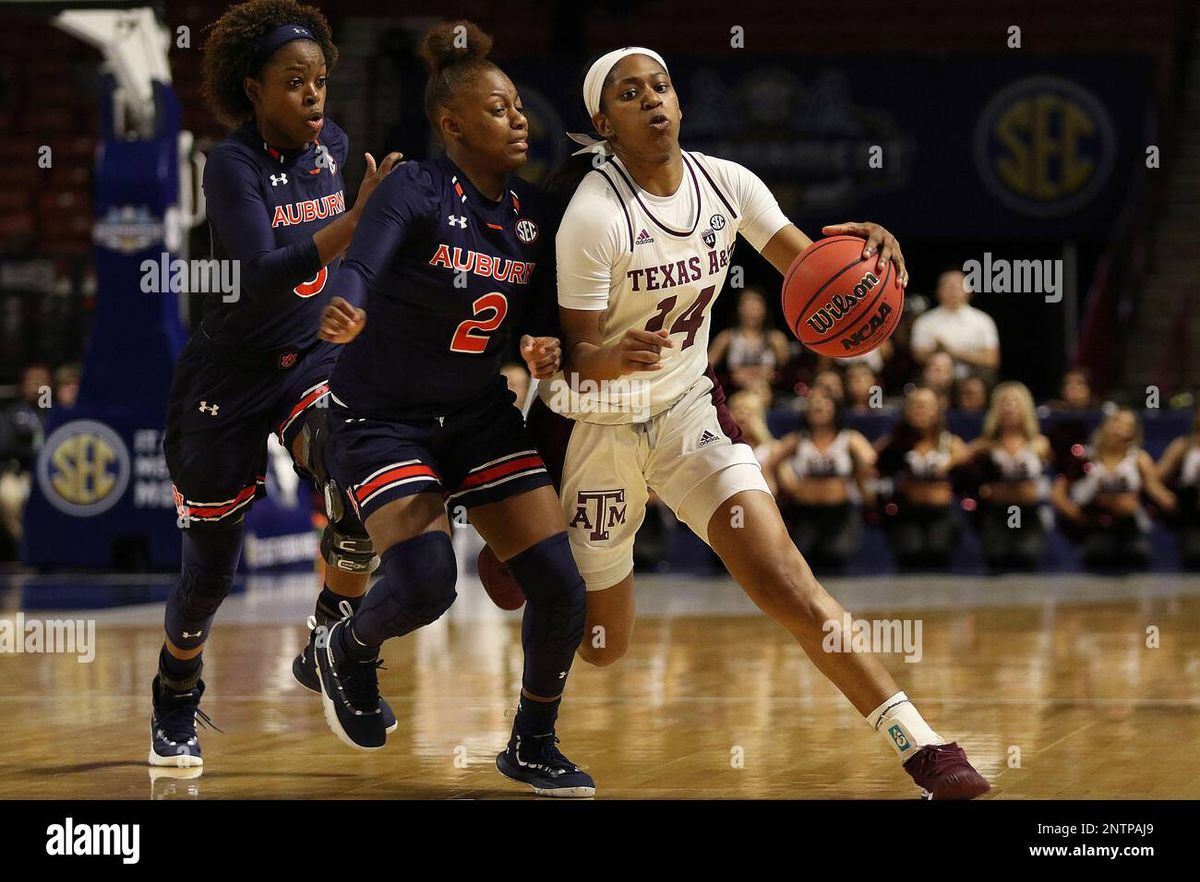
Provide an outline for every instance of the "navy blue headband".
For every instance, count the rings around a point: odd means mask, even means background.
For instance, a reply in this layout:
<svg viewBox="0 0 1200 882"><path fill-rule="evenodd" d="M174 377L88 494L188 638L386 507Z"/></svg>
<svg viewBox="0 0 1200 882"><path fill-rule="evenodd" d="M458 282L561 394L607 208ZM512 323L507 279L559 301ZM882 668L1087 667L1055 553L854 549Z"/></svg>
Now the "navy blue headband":
<svg viewBox="0 0 1200 882"><path fill-rule="evenodd" d="M268 57L278 48L288 42L299 39L307 39L317 42L316 38L307 27L297 24L285 24L277 27L265 34L259 42L259 55L264 59Z"/></svg>

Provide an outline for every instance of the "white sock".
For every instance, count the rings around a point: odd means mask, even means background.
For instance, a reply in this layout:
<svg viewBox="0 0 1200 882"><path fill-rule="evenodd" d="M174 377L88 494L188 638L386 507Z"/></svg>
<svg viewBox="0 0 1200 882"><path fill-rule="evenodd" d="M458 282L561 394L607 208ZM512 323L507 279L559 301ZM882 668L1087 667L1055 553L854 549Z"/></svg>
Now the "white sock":
<svg viewBox="0 0 1200 882"><path fill-rule="evenodd" d="M906 761L922 747L931 744L941 744L946 742L926 722L902 690L889 698L867 716L867 722L877 731L881 733L903 761Z"/></svg>

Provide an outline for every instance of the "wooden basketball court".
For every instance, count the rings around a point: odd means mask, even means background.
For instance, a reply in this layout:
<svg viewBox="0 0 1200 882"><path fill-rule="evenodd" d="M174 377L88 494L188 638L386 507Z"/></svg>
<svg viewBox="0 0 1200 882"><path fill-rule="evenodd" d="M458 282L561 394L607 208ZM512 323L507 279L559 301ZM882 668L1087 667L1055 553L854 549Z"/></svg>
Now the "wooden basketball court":
<svg viewBox="0 0 1200 882"><path fill-rule="evenodd" d="M92 613L24 612L28 618L92 617L96 622L95 659L83 664L70 655L0 654L0 795L9 798L533 798L525 788L498 776L493 760L507 738L521 667L518 617L492 608L473 576L463 575L455 608L440 623L384 647L383 689L400 724L384 750L363 754L344 747L326 728L317 697L294 682L289 668L307 633L302 624L316 594L312 576L255 581L223 606L207 651L205 709L225 732L202 731L205 771L153 770L147 765L149 689L161 640L161 605L151 604ZM889 654L885 663L937 731L961 744L995 788L988 798L1200 798L1200 577L1156 576L1103 579L1085 576L935 577L827 580L826 585L858 617L920 620L923 658L914 664ZM630 654L611 668L574 667L559 727L563 751L596 777L599 798L913 798L918 792L891 751L812 665L783 629L759 614L729 579L639 578L639 620ZM13 588L0 599L0 619L15 617Z"/></svg>

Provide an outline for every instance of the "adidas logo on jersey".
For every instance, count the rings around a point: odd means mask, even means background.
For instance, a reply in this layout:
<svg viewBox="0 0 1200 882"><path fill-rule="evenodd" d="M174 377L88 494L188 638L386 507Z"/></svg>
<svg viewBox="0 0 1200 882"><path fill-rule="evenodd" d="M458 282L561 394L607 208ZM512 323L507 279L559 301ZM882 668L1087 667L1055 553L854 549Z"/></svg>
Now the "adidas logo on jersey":
<svg viewBox="0 0 1200 882"><path fill-rule="evenodd" d="M641 245L653 243L654 239L644 227L635 241L635 245Z"/></svg>
<svg viewBox="0 0 1200 882"><path fill-rule="evenodd" d="M697 444L697 448L703 447L711 443L717 442L719 439L717 435L706 429L700 438Z"/></svg>

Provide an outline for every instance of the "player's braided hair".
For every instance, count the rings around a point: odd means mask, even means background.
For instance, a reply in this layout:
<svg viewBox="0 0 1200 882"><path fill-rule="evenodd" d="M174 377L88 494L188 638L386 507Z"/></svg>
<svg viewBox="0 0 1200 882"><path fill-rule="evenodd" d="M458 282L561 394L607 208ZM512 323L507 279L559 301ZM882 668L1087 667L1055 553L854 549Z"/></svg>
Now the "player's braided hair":
<svg viewBox="0 0 1200 882"><path fill-rule="evenodd" d="M251 0L230 8L214 23L207 28L210 34L204 48L203 65L203 93L206 103L217 118L227 125L236 126L253 119L254 108L243 87L245 76L257 77L267 59L259 50L260 40L274 28L288 24L297 24L307 27L316 37L324 56L328 72L332 72L338 60L338 52L332 40L332 33L327 20L318 8L290 0Z"/></svg>
<svg viewBox="0 0 1200 882"><path fill-rule="evenodd" d="M436 132L438 108L451 106L457 93L482 73L498 68L487 57L493 45L493 38L472 21L460 19L436 24L430 27L422 37L418 51L429 73L424 99L426 115Z"/></svg>

